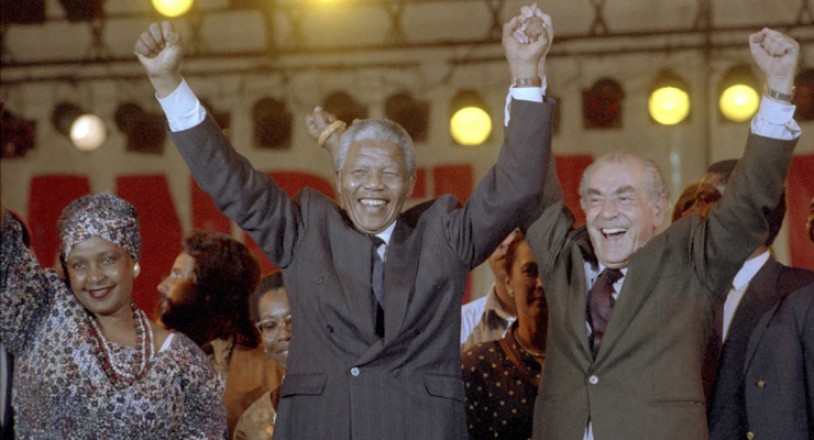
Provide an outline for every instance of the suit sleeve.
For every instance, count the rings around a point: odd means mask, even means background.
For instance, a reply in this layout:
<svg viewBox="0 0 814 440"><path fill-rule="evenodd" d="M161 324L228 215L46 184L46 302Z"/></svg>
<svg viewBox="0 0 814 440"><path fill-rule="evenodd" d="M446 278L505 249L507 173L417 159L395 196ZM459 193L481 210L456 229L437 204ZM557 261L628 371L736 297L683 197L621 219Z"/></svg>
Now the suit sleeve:
<svg viewBox="0 0 814 440"><path fill-rule="evenodd" d="M528 222L540 201L541 191L548 167L546 160L550 157L551 145L551 119L555 103L551 99L541 103L517 100L512 102L510 122L496 163L477 186L463 208L453 211L447 222L446 229L449 242L458 252L460 259L471 269L484 261L497 245L511 230Z"/></svg>
<svg viewBox="0 0 814 440"><path fill-rule="evenodd" d="M801 317L798 321L800 326L800 339L802 346L805 378L807 409L809 422L814 421L814 282L803 288L807 296L806 306L794 311Z"/></svg>
<svg viewBox="0 0 814 440"><path fill-rule="evenodd" d="M302 219L300 207L265 174L254 169L247 159L236 152L229 141L209 115L202 123L187 130L170 133L198 186L211 195L219 210L233 220L250 235L274 264L284 268L291 262Z"/></svg>
<svg viewBox="0 0 814 440"><path fill-rule="evenodd" d="M707 219L693 233L691 240L690 258L696 275L709 292L720 300L725 297L732 279L750 254L767 240L768 234L767 214L777 207L782 193L796 140L778 140L750 134L744 154L737 164L724 195L711 211Z"/></svg>

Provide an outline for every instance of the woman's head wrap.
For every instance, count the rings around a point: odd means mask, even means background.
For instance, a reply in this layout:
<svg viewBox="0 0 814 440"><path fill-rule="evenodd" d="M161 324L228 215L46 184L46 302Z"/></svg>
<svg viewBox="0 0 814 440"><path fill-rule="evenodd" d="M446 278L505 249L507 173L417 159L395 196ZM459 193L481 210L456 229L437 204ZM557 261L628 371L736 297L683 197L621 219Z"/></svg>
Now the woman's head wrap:
<svg viewBox="0 0 814 440"><path fill-rule="evenodd" d="M57 226L60 239L60 254L66 259L75 245L94 236L98 236L117 245L129 252L135 261L139 261L141 249L141 239L137 211L133 205L121 198L111 194L95 194L81 197L70 204L63 210L58 220Z"/></svg>

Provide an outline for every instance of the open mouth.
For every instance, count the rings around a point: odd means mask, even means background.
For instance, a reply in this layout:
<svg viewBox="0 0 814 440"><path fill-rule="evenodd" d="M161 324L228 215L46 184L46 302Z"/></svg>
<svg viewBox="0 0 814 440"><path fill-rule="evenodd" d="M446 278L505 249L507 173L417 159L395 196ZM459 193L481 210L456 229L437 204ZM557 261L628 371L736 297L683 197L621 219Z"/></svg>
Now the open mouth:
<svg viewBox="0 0 814 440"><path fill-rule="evenodd" d="M620 227L616 227L612 228L601 228L600 230L603 235L605 239L613 239L622 237L626 233L628 229Z"/></svg>
<svg viewBox="0 0 814 440"><path fill-rule="evenodd" d="M387 204L387 200L379 199L364 198L359 200L359 201L363 206L372 208L376 208L383 207Z"/></svg>
<svg viewBox="0 0 814 440"><path fill-rule="evenodd" d="M105 287L107 288L88 289L87 291L90 297L94 298L95 299L100 299L106 297L113 289L113 287Z"/></svg>

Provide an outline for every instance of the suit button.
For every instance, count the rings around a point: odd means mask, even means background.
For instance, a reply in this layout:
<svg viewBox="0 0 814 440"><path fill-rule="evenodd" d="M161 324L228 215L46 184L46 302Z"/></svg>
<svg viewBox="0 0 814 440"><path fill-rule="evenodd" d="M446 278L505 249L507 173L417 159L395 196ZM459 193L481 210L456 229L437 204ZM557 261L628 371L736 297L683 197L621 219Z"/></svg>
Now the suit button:
<svg viewBox="0 0 814 440"><path fill-rule="evenodd" d="M746 436L747 440L754 440L756 437L754 433L752 432L747 432Z"/></svg>
<svg viewBox="0 0 814 440"><path fill-rule="evenodd" d="M766 382L762 380L758 380L756 383L756 386L760 388L765 388L766 386Z"/></svg>
<svg viewBox="0 0 814 440"><path fill-rule="evenodd" d="M329 333L333 333L334 332L334 328L330 325L326 325L328 326L326 327L329 332Z"/></svg>
<svg viewBox="0 0 814 440"><path fill-rule="evenodd" d="M324 282L324 278L323 276L319 276L315 279L315 283L318 285L322 285Z"/></svg>
<svg viewBox="0 0 814 440"><path fill-rule="evenodd" d="M399 377L400 375L401 374L399 369L397 369L393 371L392 374L395 377Z"/></svg>
<svg viewBox="0 0 814 440"><path fill-rule="evenodd" d="M599 382L599 378L595 375L591 375L588 379L588 382L593 385L595 385Z"/></svg>
<svg viewBox="0 0 814 440"><path fill-rule="evenodd" d="M356 367L352 367L350 370L350 374L355 377L359 376L360 372L360 370Z"/></svg>
<svg viewBox="0 0 814 440"><path fill-rule="evenodd" d="M422 331L422 329L418 328L417 327L414 331L415 336L416 335L420 335Z"/></svg>

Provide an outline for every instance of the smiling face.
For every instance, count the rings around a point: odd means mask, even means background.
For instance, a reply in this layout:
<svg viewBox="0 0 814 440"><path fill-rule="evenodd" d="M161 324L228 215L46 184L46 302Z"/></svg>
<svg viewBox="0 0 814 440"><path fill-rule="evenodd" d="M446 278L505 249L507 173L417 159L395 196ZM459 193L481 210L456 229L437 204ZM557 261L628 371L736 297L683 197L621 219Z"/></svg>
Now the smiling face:
<svg viewBox="0 0 814 440"><path fill-rule="evenodd" d="M130 315L131 311L129 306L132 296L132 287L134 279L134 262L131 255L127 251L115 244L98 236L94 236L76 244L71 250L65 261L71 288L75 296L89 311L98 316L110 316L123 314Z"/></svg>
<svg viewBox="0 0 814 440"><path fill-rule="evenodd" d="M630 256L654 236L664 217L666 202L666 197L662 196L655 200L650 199L648 189L644 163L634 158L627 158L620 161L612 161L598 164L588 179L583 202L586 216L587 227L594 250L599 261L608 268L621 268L627 266Z"/></svg>
<svg viewBox="0 0 814 440"><path fill-rule="evenodd" d="M508 290L513 293L518 318L522 324L528 320L536 322L547 320L548 311L547 303L539 276L538 265L525 239L520 239L516 245L510 267L507 273L505 282Z"/></svg>
<svg viewBox="0 0 814 440"><path fill-rule="evenodd" d="M402 209L404 202L412 192L415 179L408 171L404 151L394 143L382 140L367 139L354 142L349 148L342 167L338 172L337 181L338 190L342 204L356 228L361 232L371 234L381 232L396 220Z"/></svg>
<svg viewBox="0 0 814 440"><path fill-rule="evenodd" d="M260 319L256 324L261 336L266 354L285 368L288 356L288 348L291 337L291 323L290 308L285 289L281 288L267 290L260 298L257 307L257 311Z"/></svg>

